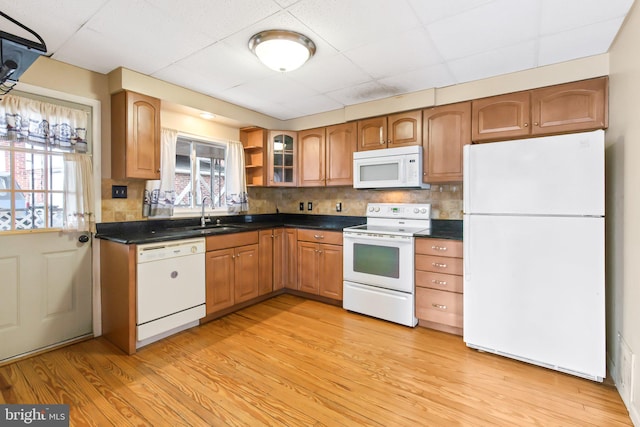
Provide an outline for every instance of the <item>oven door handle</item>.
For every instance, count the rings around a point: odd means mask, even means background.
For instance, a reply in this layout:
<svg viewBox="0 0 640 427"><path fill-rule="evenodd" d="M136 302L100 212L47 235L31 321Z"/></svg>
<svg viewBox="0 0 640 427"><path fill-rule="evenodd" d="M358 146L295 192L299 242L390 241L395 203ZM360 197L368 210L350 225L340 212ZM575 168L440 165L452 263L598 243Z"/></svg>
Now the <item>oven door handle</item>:
<svg viewBox="0 0 640 427"><path fill-rule="evenodd" d="M391 242L399 245L408 244L406 245L412 244L413 237L409 236L378 235L373 236L366 234L360 234L345 232L343 235L343 244L352 242L363 241Z"/></svg>

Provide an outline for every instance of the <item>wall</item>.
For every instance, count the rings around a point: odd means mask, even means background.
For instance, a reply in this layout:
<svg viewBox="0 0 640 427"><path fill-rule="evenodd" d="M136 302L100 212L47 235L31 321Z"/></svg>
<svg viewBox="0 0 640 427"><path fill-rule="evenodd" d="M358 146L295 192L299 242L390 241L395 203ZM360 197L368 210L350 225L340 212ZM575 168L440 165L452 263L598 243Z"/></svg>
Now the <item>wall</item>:
<svg viewBox="0 0 640 427"><path fill-rule="evenodd" d="M255 214L266 213L275 213L277 208L281 213L306 213L328 215L366 216L366 206L368 202L404 203L432 203L432 217L440 219L462 219L462 187L459 183L448 185L435 185L429 190L388 191L384 190L358 190L348 187L288 188L249 188L249 213ZM336 203L342 203L342 212L336 212ZM304 202L304 212L299 210L299 202ZM312 211L307 210L307 202L312 202Z"/></svg>
<svg viewBox="0 0 640 427"><path fill-rule="evenodd" d="M610 50L610 125L606 135L606 194L607 318L608 355L611 373L635 424L640 425L640 368L636 357L640 351L640 266L638 260L640 253L640 193L637 189L640 182L640 97L640 57L636 51L640 38L640 7L637 2L633 6L622 29Z"/></svg>

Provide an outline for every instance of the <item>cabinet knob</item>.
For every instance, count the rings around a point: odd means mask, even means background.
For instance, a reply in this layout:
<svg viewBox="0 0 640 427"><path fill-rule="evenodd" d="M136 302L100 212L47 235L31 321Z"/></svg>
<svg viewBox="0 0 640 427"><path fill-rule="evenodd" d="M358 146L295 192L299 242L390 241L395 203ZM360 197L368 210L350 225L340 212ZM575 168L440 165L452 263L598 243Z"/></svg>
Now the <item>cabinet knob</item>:
<svg viewBox="0 0 640 427"><path fill-rule="evenodd" d="M538 122L534 122L534 126L539 126L539 123Z"/></svg>
<svg viewBox="0 0 640 427"><path fill-rule="evenodd" d="M529 124L528 123L524 123L524 126L525 128L529 126Z"/></svg>
<svg viewBox="0 0 640 427"><path fill-rule="evenodd" d="M386 144L386 142L382 140L380 141L380 145L382 145Z"/></svg>

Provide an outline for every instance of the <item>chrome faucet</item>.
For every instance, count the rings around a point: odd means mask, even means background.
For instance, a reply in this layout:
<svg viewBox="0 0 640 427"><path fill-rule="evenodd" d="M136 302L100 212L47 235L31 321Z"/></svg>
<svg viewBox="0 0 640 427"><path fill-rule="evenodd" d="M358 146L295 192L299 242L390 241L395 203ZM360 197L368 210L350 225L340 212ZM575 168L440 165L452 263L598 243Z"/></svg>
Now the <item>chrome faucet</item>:
<svg viewBox="0 0 640 427"><path fill-rule="evenodd" d="M209 198L206 196L204 196L201 203L202 203L202 208L201 219L200 224L201 222L201 227L205 227L206 223L211 221L211 219L209 218L205 218L205 201Z"/></svg>

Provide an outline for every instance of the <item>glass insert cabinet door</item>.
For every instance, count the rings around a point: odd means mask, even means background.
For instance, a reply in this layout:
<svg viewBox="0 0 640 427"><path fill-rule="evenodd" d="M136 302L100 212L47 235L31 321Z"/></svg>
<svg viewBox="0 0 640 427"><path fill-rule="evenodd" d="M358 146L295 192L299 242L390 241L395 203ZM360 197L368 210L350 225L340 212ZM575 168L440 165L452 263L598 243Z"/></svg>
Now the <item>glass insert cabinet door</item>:
<svg viewBox="0 0 640 427"><path fill-rule="evenodd" d="M295 186L297 178L296 171L296 151L297 133L286 131L271 131L269 135L269 186Z"/></svg>

